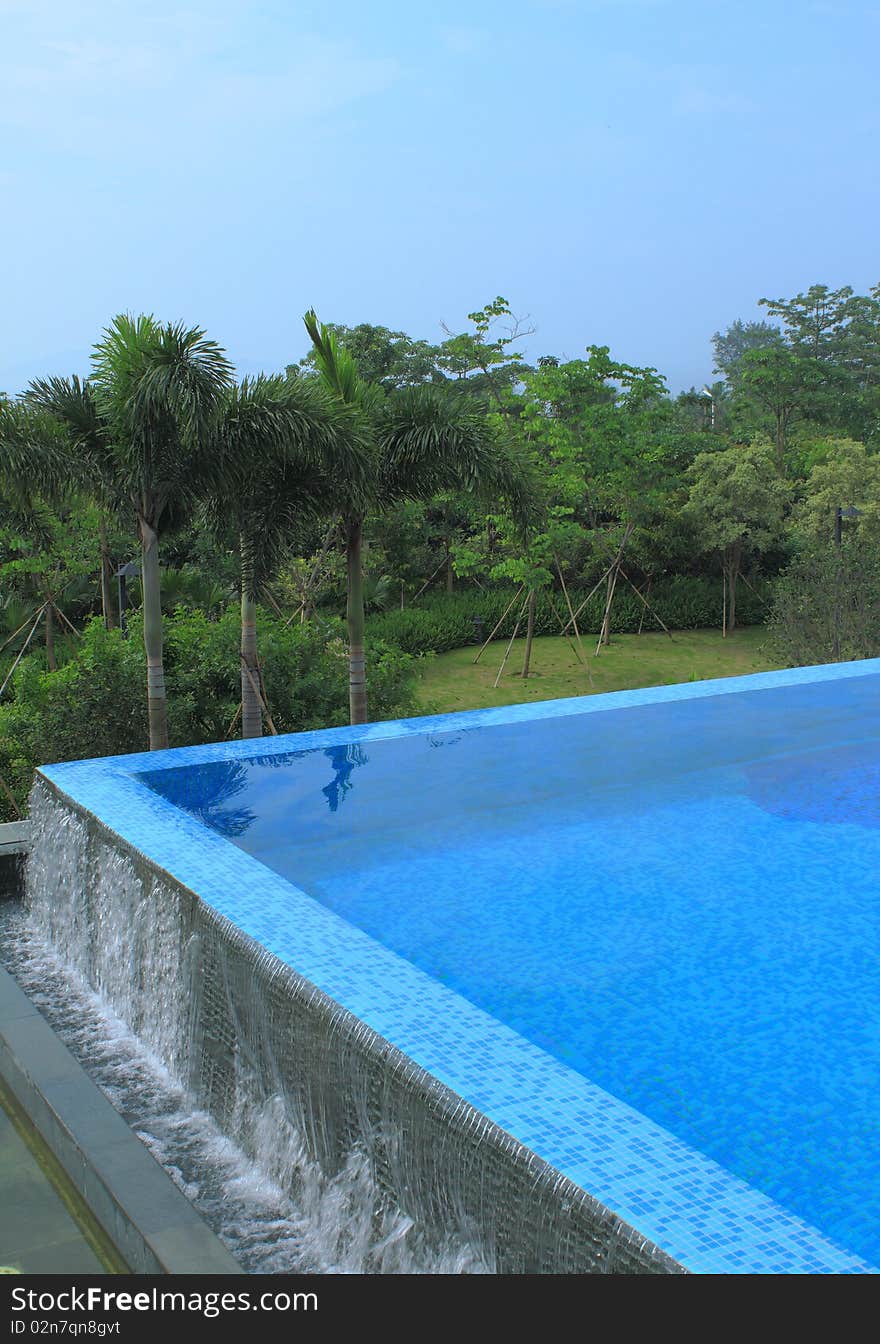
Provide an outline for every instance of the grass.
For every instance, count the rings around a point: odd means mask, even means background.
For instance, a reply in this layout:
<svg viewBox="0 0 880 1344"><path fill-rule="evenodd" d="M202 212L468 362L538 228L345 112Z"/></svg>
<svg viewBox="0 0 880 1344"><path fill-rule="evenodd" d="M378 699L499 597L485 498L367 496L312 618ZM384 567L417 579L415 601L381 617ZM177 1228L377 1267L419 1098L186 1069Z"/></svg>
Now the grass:
<svg viewBox="0 0 880 1344"><path fill-rule="evenodd" d="M583 665L577 661L568 641L561 637L541 637L534 640L529 679L521 680L524 639L515 641L497 690L493 686L507 644L504 640L491 643L475 667L476 646L455 650L426 661L417 692L420 713L441 713L738 675L769 670L780 665L769 660L762 648L766 636L763 627L746 627L723 639L719 630L676 631L671 641L663 632L612 636L612 642L595 658L596 637L582 639Z"/></svg>

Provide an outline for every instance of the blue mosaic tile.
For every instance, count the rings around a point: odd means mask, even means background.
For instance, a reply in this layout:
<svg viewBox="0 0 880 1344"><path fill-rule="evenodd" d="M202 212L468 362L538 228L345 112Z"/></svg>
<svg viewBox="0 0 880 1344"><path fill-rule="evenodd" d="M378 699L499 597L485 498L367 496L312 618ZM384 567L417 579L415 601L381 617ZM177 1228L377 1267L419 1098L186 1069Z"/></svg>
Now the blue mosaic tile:
<svg viewBox="0 0 880 1344"><path fill-rule="evenodd" d="M383 743L419 736L443 745L478 729L540 723L767 690L772 691L879 676L880 659L867 662L791 671L303 734L44 767L43 774L61 790L155 863L549 1163L619 1214L688 1268L704 1272L866 1272L872 1266L787 1208L549 1052L405 958L143 783L142 774L252 759ZM417 846L407 846L404 820L399 834L374 852L378 864L415 873L421 860ZM713 815L682 792L675 802L679 819L693 805L693 815L719 843L730 824L729 810ZM756 827L776 825L772 788L763 776L753 781L752 822ZM847 825L806 785L800 810L826 824ZM565 847L565 825L548 814L548 836L558 855ZM451 855L468 827L466 818L450 824L448 842ZM183 777L177 785L182 806L193 805L196 783ZM654 855L653 869L645 868L645 884L662 882L662 855ZM632 867L638 856L624 845L620 861ZM517 850L506 840L511 866L516 868ZM767 852L768 882L774 878L773 855ZM841 767L842 788L853 782Z"/></svg>

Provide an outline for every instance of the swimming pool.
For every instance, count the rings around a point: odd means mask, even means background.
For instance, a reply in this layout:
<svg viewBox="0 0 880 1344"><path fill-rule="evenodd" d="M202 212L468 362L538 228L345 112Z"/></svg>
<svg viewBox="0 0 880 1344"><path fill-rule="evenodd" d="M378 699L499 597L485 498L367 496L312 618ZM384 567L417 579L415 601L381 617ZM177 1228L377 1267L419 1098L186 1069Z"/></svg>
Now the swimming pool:
<svg viewBox="0 0 880 1344"><path fill-rule="evenodd" d="M880 1261L880 1161L876 1142L880 1073L880 888L880 661L778 673L46 768L45 779L568 1179L591 1194L685 1267L700 1270L860 1270Z"/></svg>

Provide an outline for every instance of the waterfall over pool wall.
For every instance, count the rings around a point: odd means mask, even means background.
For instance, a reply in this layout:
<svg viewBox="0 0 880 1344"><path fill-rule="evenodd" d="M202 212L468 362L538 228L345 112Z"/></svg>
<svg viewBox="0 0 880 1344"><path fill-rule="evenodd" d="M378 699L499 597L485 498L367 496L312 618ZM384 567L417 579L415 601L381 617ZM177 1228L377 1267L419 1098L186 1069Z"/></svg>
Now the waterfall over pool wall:
<svg viewBox="0 0 880 1344"><path fill-rule="evenodd" d="M673 1260L366 1026L46 782L39 781L31 798L32 844L27 876L27 897L32 917L81 978L97 991L220 1126L271 1178L297 1198L307 1166L315 1163L341 1194L332 1212L362 1249L347 1266L389 1272L490 1269L502 1272L681 1272Z"/></svg>

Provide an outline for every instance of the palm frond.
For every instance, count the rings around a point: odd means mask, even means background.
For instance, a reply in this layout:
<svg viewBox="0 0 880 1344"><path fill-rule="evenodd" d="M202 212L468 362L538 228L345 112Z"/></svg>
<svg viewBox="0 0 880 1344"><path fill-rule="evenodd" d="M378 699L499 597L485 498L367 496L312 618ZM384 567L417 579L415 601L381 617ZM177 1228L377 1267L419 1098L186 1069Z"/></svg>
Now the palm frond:
<svg viewBox="0 0 880 1344"><path fill-rule="evenodd" d="M25 395L26 402L57 422L67 434L71 450L63 463L70 485L85 485L106 498L113 497L115 468L110 426L99 410L88 381L74 375L69 378L56 376L32 381Z"/></svg>
<svg viewBox="0 0 880 1344"><path fill-rule="evenodd" d="M66 474L70 471L69 450L65 436L57 422L40 408L29 405L25 399L13 402L0 400L0 476L11 484L19 483L28 491L38 491L48 496L61 494Z"/></svg>
<svg viewBox="0 0 880 1344"><path fill-rule="evenodd" d="M143 367L131 395L131 411L140 423L159 423L171 417L181 437L195 442L207 431L230 384L233 370L230 362L218 344L207 338L201 328L185 328L181 323L170 323L158 329L148 346Z"/></svg>
<svg viewBox="0 0 880 1344"><path fill-rule="evenodd" d="M388 398L377 426L382 466L380 498L389 502L404 498L417 499L451 489L473 492L484 497L505 497L522 526L535 519L539 506L533 473L523 453L510 438L497 435L485 417L471 409L467 403L430 386L402 390Z"/></svg>
<svg viewBox="0 0 880 1344"><path fill-rule="evenodd" d="M367 416L377 412L384 398L384 390L380 385L366 382L360 375L356 361L340 342L330 327L318 321L315 311L311 309L304 315L304 322L315 351L315 362L320 376L326 385L346 404L357 405Z"/></svg>

